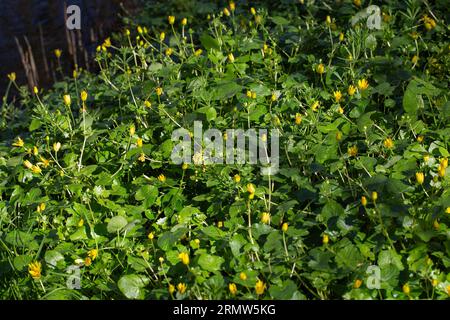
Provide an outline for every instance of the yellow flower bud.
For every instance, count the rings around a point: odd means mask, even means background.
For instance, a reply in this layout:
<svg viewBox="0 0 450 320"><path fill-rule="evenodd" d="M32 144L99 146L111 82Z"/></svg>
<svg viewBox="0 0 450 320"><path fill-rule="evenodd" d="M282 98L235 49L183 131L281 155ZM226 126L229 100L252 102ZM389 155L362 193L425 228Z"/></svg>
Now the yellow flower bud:
<svg viewBox="0 0 450 320"><path fill-rule="evenodd" d="M170 25L173 25L175 22L175 16L168 16L168 21Z"/></svg>
<svg viewBox="0 0 450 320"><path fill-rule="evenodd" d="M70 106L71 104L71 96L68 94L67 94L63 96L63 98L65 105Z"/></svg>
<svg viewBox="0 0 450 320"><path fill-rule="evenodd" d="M422 185L424 182L424 173L420 172L416 172L415 174L416 180L419 185Z"/></svg>
<svg viewBox="0 0 450 320"><path fill-rule="evenodd" d="M234 296L234 294L235 296L237 292L237 288L236 284L232 283L231 284L230 282L229 287L230 294Z"/></svg>
<svg viewBox="0 0 450 320"><path fill-rule="evenodd" d="M182 253L179 253L178 257L181 261L183 264L188 265L189 263L190 262L188 253L184 252L180 252Z"/></svg>
<svg viewBox="0 0 450 320"><path fill-rule="evenodd" d="M88 96L88 95L87 91L84 90L82 91L80 96L82 101L85 102L87 100Z"/></svg>

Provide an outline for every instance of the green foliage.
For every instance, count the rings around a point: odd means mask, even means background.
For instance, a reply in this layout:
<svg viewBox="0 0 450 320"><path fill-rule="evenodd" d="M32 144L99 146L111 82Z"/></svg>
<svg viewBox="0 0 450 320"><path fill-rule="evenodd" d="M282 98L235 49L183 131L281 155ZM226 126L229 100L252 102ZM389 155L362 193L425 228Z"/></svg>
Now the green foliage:
<svg viewBox="0 0 450 320"><path fill-rule="evenodd" d="M127 18L128 33L115 34L97 50L98 75L77 70L78 76L56 84L51 90L34 94L21 87L20 109L4 102L2 108L0 155L0 298L21 299L448 299L450 293L449 256L450 180L445 158L449 157L450 116L449 83L448 9L444 0L430 7L427 2L388 2L382 6L382 30L369 30L364 19L354 26L348 21L362 9L350 1L338 1L328 5L311 1L281 1L257 8L254 16L247 5L238 3L236 10L226 17L218 6L205 1L196 6L196 1L166 1L162 4L147 4L139 17ZM256 165L174 165L170 158L174 145L170 134L181 126L193 132L193 121L202 121L204 129L272 128L280 131L280 171L272 177L263 176ZM80 289L67 287L70 265L80 270ZM372 288L368 268L375 265L380 271L380 288ZM33 279L30 262L41 262L40 274ZM167 25L167 12L177 13L174 26ZM258 279L266 285L263 293L254 289ZM246 186L253 182L256 190L252 200ZM63 95L71 95L70 104L64 102ZM180 24L184 15L188 18L186 27ZM423 184L415 173L424 173ZM270 213L269 221L263 220L263 213ZM237 291L230 290L229 284L236 284ZM139 35L138 24L146 27Z"/></svg>

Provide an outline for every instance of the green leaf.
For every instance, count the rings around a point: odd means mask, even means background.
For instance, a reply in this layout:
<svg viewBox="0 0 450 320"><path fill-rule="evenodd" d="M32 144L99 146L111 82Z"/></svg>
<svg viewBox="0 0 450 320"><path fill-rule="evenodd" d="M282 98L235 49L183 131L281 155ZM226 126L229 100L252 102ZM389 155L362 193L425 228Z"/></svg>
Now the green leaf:
<svg viewBox="0 0 450 320"><path fill-rule="evenodd" d="M219 51L220 50L220 46L217 40L212 37L208 34L207 33L203 33L200 37L200 41L202 44L207 50L214 49Z"/></svg>
<svg viewBox="0 0 450 320"><path fill-rule="evenodd" d="M288 279L281 284L283 285L275 286L270 286L269 291L269 293L273 299L278 300L289 300L293 299L294 295L297 291L297 287L295 283L291 280ZM303 299L307 298L303 296ZM298 300L298 295L297 298Z"/></svg>
<svg viewBox="0 0 450 320"><path fill-rule="evenodd" d="M42 126L42 122L38 119L33 119L30 124L29 129L30 132L34 131L38 129Z"/></svg>
<svg viewBox="0 0 450 320"><path fill-rule="evenodd" d="M45 260L47 264L48 265L54 268L56 267L58 262L60 261L64 261L64 256L59 252L55 250L50 250L45 253Z"/></svg>
<svg viewBox="0 0 450 320"><path fill-rule="evenodd" d="M202 269L212 272L221 270L220 269L221 265L224 261L225 260L221 257L217 256L208 254L202 254L199 258L198 263Z"/></svg>
<svg viewBox="0 0 450 320"><path fill-rule="evenodd" d="M157 198L159 193L157 187L155 186L148 185L144 185L137 191L135 195L135 199L138 201L144 201L144 204L143 202L145 208L148 208L153 205Z"/></svg>
<svg viewBox="0 0 450 320"><path fill-rule="evenodd" d="M20 255L13 258L13 265L16 270L20 271L24 271L27 266L33 261L33 256L31 255Z"/></svg>
<svg viewBox="0 0 450 320"><path fill-rule="evenodd" d="M119 231L124 228L127 224L127 219L122 216L116 216L112 218L111 219L108 223L107 227L107 231L110 233L115 233Z"/></svg>
<svg viewBox="0 0 450 320"><path fill-rule="evenodd" d="M145 294L143 288L149 283L149 279L147 277L135 274L126 275L121 277L118 282L118 287L125 297L129 299L144 299Z"/></svg>

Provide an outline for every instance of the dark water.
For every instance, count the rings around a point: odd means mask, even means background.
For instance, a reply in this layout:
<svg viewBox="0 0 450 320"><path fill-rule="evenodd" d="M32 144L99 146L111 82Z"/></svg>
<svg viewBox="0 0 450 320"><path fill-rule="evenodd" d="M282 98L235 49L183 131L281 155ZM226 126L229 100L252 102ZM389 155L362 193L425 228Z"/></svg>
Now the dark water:
<svg viewBox="0 0 450 320"><path fill-rule="evenodd" d="M4 0L0 0L0 97L4 94L8 80L6 75L15 71L17 75L17 82L21 85L31 85L25 73L23 65L15 39L16 37L26 53L31 51L35 62L35 69L37 73L37 83L39 87L45 87L62 78L62 74L70 75L76 62L81 68L94 68L91 58L98 43L102 42L106 36L120 25L120 16L125 14L120 4L123 3L125 10L134 10L137 0ZM78 5L81 10L81 22L82 26L80 32L73 31L73 36L76 41L76 60L69 52L65 22L65 6ZM55 48L63 51L61 58L61 70L58 70L58 64L54 52ZM26 35L30 45L29 51L25 40Z"/></svg>

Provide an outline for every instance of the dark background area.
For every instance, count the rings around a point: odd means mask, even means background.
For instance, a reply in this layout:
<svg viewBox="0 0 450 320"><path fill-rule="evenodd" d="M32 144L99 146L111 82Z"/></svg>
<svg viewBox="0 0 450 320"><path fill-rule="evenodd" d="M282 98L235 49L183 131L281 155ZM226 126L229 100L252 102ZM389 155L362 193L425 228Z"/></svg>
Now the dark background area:
<svg viewBox="0 0 450 320"><path fill-rule="evenodd" d="M102 43L111 32L116 31L120 28L121 17L135 11L139 0L0 0L0 94L3 95L9 82L7 75L12 72L17 73L17 84L32 86L32 81L27 76L18 45L15 39L19 42L24 54L30 63L33 59L37 76L35 80L38 87L47 87L66 76L71 76L76 63L79 67L90 70L96 68L92 60L97 45ZM68 32L65 22L65 7L72 5L78 5L81 10L81 30ZM54 52L55 49L61 49L62 53L59 64ZM72 50L70 50L70 40L72 40Z"/></svg>

